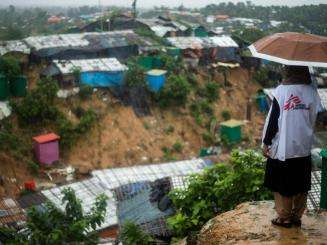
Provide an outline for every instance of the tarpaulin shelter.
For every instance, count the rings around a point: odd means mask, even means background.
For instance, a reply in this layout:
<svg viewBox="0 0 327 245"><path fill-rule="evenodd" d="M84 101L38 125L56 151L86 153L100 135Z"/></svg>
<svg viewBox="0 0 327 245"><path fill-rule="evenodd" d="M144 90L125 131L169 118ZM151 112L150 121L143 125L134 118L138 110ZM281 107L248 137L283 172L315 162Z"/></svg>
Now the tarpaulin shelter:
<svg viewBox="0 0 327 245"><path fill-rule="evenodd" d="M63 60L54 60L53 62L63 76L64 81L66 76L67 79L74 79L73 76L74 70L77 70L80 74L80 81L82 84L86 84L93 87L105 87L118 86L122 85L124 76L124 71L126 71L127 67L119 62L116 58L105 58L101 59L97 59Z"/></svg>

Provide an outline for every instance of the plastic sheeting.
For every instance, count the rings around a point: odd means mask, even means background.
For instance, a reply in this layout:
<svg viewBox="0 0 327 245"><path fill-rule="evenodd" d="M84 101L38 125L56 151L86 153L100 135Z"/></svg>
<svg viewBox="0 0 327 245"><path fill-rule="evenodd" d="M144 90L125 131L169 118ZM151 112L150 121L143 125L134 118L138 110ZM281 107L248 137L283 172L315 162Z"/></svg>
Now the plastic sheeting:
<svg viewBox="0 0 327 245"><path fill-rule="evenodd" d="M84 72L82 73L81 74L81 83L88 85L92 87L108 87L121 86L123 82L124 77L124 73L122 72Z"/></svg>

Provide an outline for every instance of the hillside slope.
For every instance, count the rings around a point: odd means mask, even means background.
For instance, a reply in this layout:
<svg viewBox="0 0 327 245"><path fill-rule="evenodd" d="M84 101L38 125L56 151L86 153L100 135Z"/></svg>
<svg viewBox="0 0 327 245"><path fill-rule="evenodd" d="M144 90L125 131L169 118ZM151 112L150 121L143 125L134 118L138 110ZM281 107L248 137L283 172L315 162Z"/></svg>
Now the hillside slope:
<svg viewBox="0 0 327 245"><path fill-rule="evenodd" d="M92 102L97 106L103 115L95 128L72 149L65 159L66 162L78 167L79 166L91 168L103 168L115 166L122 166L143 163L157 162L172 159L189 159L198 155L200 148L209 145L203 140L202 135L206 130L205 126L197 124L188 107L182 108L171 108L163 110L157 107L152 106L151 111L152 115L146 117L140 118L135 115L131 107L126 107L118 103L112 103L110 99L105 101L94 98ZM250 81L249 75L247 71L240 68L232 70L229 77L230 87L220 89L220 99L213 103L214 114L219 122L223 121L220 113L224 110L228 110L234 119L245 120L247 99L251 96L254 96L259 87L258 85ZM248 147L252 146L256 146L256 141L260 138L263 121L263 114L259 113L253 103L252 115L254 119L244 127L245 135L249 137ZM168 156L164 153L163 148L171 148L177 142L182 143L183 147L182 151L178 152L173 152ZM205 74L198 74L198 83L204 83ZM221 84L222 76L215 76L215 81ZM174 128L169 133L169 128Z"/></svg>

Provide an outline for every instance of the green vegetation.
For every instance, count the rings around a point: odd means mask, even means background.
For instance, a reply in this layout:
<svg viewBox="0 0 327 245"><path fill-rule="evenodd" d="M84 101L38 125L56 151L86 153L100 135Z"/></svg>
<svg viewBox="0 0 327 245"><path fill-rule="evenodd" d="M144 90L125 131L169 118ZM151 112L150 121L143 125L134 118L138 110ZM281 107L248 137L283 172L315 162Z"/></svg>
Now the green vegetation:
<svg viewBox="0 0 327 245"><path fill-rule="evenodd" d="M92 87L88 85L82 84L80 87L79 95L80 99L85 100L90 99L92 97L93 89Z"/></svg>
<svg viewBox="0 0 327 245"><path fill-rule="evenodd" d="M173 133L175 129L173 125L171 125L167 126L164 130L165 134L169 134Z"/></svg>
<svg viewBox="0 0 327 245"><path fill-rule="evenodd" d="M175 141L177 142L173 144L172 149L176 152L181 153L183 149L184 146L183 145L180 141Z"/></svg>
<svg viewBox="0 0 327 245"><path fill-rule="evenodd" d="M259 84L263 87L272 87L276 85L276 81L275 81L269 77L269 73L271 69L267 67L262 67L256 71L253 76L253 80Z"/></svg>
<svg viewBox="0 0 327 245"><path fill-rule="evenodd" d="M40 132L42 128L48 131L53 131L57 133L61 136L60 145L62 150L67 151L70 147L74 145L77 139L88 132L95 123L97 118L95 112L91 109L85 110L80 106L72 110L80 120L75 126L59 108L56 101L56 94L58 90L57 82L47 79L38 82L37 87L27 93L26 97L20 100L14 100L10 102L13 109L13 113L16 114L20 126L19 130L14 131L10 125L10 119L1 123L6 126L2 128L0 132L0 139L1 145L0 150L7 151L12 154L15 158L28 162L32 161L31 151L27 149L31 149L31 137L34 136ZM28 164L30 167L33 173L37 173L36 168L33 164Z"/></svg>
<svg viewBox="0 0 327 245"><path fill-rule="evenodd" d="M266 24L269 20L286 21L287 23L271 30L272 32L295 31L304 31L308 32L308 30L314 34L325 36L327 35L326 23L327 21L327 4L313 5L307 5L290 7L285 5L281 6L265 6L255 5L250 1L245 2L247 3L241 2L234 4L231 2L226 3L224 2L217 5L213 4L207 6L201 9L201 12L206 15L226 14L233 17L255 18L261 20Z"/></svg>
<svg viewBox="0 0 327 245"><path fill-rule="evenodd" d="M77 244L81 243L88 244L97 244L98 241L98 237L96 229L104 220L107 204L107 197L103 195L98 196L94 205L89 213L84 213L81 204L81 200L77 199L73 190L69 188L62 190L63 197L62 202L66 203L64 212L57 208L50 202L46 203L46 210L39 210L33 206L27 213L27 230L20 234L14 234L14 232L7 230L8 241L12 244Z"/></svg>
<svg viewBox="0 0 327 245"><path fill-rule="evenodd" d="M217 164L207 169L204 173L193 175L190 179L190 184L187 190L174 190L169 194L176 208L177 212L174 217L168 218L168 222L172 230L178 236L182 237L193 231L199 230L209 219L213 218L216 214L230 210L240 203L247 201L262 200L268 199L271 197L268 191L263 187L264 167L264 157L251 149L244 152L236 151L231 152L231 158L229 164Z"/></svg>
<svg viewBox="0 0 327 245"><path fill-rule="evenodd" d="M14 110L17 114L20 125L38 125L53 121L57 119L59 115L59 110L55 107L54 102L58 88L57 83L51 80L47 80L39 81L36 88L33 90L31 90L23 100L14 102L11 103Z"/></svg>
<svg viewBox="0 0 327 245"><path fill-rule="evenodd" d="M240 38L246 42L248 43L252 43L268 35L269 33L263 31L258 29L253 29L255 28L250 29L242 28L243 29L239 29L233 32L232 35L236 36Z"/></svg>
<svg viewBox="0 0 327 245"><path fill-rule="evenodd" d="M191 90L190 86L187 80L184 75L179 75L171 74L168 78L166 83L164 87L159 93L157 97L160 107L177 106L183 106L186 104L188 96Z"/></svg>
<svg viewBox="0 0 327 245"><path fill-rule="evenodd" d="M9 81L13 81L15 77L21 74L21 70L20 65L18 60L12 57L0 57L0 74L2 74L6 76L6 77Z"/></svg>
<svg viewBox="0 0 327 245"><path fill-rule="evenodd" d="M222 111L221 114L222 118L226 121L231 119L231 115L229 110L226 109Z"/></svg>
<svg viewBox="0 0 327 245"><path fill-rule="evenodd" d="M125 245L137 245L135 244L144 245L149 245L154 244L154 240L150 235L145 233L139 226L135 224L130 222L126 222L123 226L121 232L120 231L120 236L121 242Z"/></svg>
<svg viewBox="0 0 327 245"><path fill-rule="evenodd" d="M125 79L125 84L127 87L131 87L140 86L147 87L145 74L145 70L139 65L138 65L136 61L132 60L131 59L128 63L128 71L126 72Z"/></svg>

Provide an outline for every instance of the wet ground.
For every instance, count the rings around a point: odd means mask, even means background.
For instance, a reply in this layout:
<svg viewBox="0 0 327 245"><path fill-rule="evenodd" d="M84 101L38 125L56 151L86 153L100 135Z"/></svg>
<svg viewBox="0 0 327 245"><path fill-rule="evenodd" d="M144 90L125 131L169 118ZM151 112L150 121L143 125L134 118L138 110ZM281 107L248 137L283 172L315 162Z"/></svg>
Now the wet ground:
<svg viewBox="0 0 327 245"><path fill-rule="evenodd" d="M270 220L275 217L274 205L273 202L255 202L253 203L245 203L240 205L234 210L220 215L208 222L202 230L198 244L202 245L217 244L327 244L327 213L314 214L306 213L303 218L303 224L302 228L291 228L291 229L275 227L270 224Z"/></svg>

